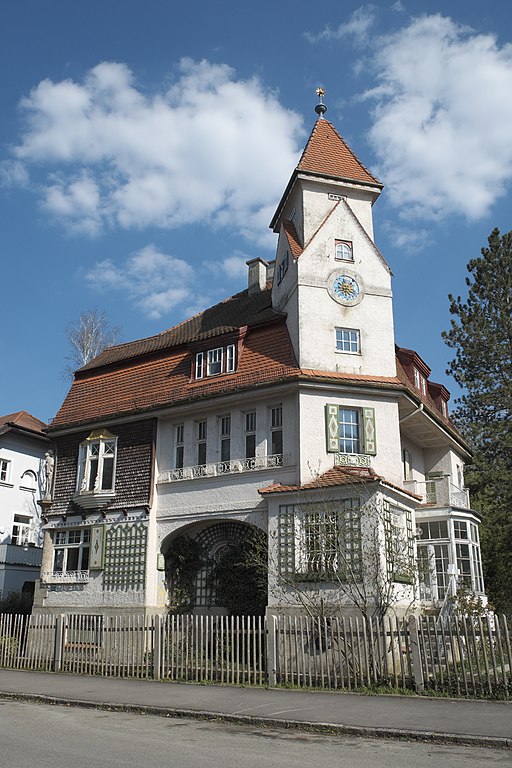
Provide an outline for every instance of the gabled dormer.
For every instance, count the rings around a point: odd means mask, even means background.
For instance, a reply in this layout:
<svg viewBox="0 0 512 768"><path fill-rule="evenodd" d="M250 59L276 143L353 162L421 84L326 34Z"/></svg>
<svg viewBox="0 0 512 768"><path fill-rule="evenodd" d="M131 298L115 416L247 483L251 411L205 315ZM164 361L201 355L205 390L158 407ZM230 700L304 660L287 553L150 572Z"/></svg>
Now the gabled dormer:
<svg viewBox="0 0 512 768"><path fill-rule="evenodd" d="M303 153L293 173L270 225L278 235L272 302L275 309L286 314L289 333L300 368L376 376L392 376L396 375L392 312L391 271L373 241L372 207L383 186L362 164L330 122L323 118L325 107L319 104L319 114Z"/></svg>

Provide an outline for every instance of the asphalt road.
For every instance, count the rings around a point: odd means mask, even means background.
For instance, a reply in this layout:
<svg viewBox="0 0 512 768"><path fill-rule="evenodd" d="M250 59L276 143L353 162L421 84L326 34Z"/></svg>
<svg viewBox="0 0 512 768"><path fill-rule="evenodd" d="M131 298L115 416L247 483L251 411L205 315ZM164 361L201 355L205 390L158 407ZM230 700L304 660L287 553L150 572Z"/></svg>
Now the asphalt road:
<svg viewBox="0 0 512 768"><path fill-rule="evenodd" d="M401 741L387 741L272 730L217 723L81 709L13 701L0 701L0 768L148 768L253 768L260 767L298 768L325 765L335 768L410 768L411 764L416 768L485 768L493 766L512 766L511 752L486 748L438 745Z"/></svg>

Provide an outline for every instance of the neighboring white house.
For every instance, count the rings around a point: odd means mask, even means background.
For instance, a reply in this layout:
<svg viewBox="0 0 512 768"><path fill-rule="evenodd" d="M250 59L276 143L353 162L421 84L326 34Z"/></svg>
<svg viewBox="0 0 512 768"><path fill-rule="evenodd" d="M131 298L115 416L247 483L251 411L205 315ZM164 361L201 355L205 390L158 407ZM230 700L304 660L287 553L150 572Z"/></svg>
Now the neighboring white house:
<svg viewBox="0 0 512 768"><path fill-rule="evenodd" d="M360 162L323 114L323 107L270 225L278 237L275 261L249 260L248 289L156 336L110 348L76 373L72 388L48 432L57 452L55 488L45 531L41 584L35 598L41 611L163 610L175 598L177 560L188 552L195 566L188 582L191 611L220 611L224 609L213 574L233 551L267 542L269 571L268 606L275 610L299 610L299 591L337 602L339 609L354 613L357 604L342 584L364 582L371 570L371 544L377 542L377 574L371 577L392 585L393 610L404 613L415 599L439 608L457 584L483 596L477 514L470 509L462 474L469 450L448 417L448 390L429 380L430 369L416 352L395 346L390 268L374 242L372 208L383 186Z"/></svg>
<svg viewBox="0 0 512 768"><path fill-rule="evenodd" d="M21 411L0 417L0 599L12 592L31 591L39 574L42 552L41 508L37 503L41 498L44 487L44 457L48 447L48 439L43 431L46 425L25 411Z"/></svg>

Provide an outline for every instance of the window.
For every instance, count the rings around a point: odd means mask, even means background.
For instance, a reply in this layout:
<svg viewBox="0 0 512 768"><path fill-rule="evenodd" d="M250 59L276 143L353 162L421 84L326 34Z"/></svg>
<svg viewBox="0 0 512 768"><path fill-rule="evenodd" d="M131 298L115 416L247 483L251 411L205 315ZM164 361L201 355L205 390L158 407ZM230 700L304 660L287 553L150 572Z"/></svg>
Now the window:
<svg viewBox="0 0 512 768"><path fill-rule="evenodd" d="M279 285L288 270L289 264L289 251L287 250L284 255L282 259L278 265L277 272L277 281Z"/></svg>
<svg viewBox="0 0 512 768"><path fill-rule="evenodd" d="M179 469L183 468L184 458L184 425L177 425L175 428L175 468Z"/></svg>
<svg viewBox="0 0 512 768"><path fill-rule="evenodd" d="M227 415L227 416L220 417L220 458L221 462L229 462L231 457L230 445L231 439L230 440L231 432L231 416Z"/></svg>
<svg viewBox="0 0 512 768"><path fill-rule="evenodd" d="M271 445L270 447L272 456L278 455L282 455L283 449L282 411L282 406L279 405L271 409Z"/></svg>
<svg viewBox="0 0 512 768"><path fill-rule="evenodd" d="M195 368L194 375L195 379L219 375L223 373L230 373L235 371L236 365L236 358L235 345L231 344L224 347L220 347L211 349L206 352L197 352L195 359Z"/></svg>
<svg viewBox="0 0 512 768"><path fill-rule="evenodd" d="M256 454L256 411L252 411L245 414L245 459L254 458Z"/></svg>
<svg viewBox="0 0 512 768"><path fill-rule="evenodd" d="M30 525L32 521L32 517L28 515L14 514L14 522L12 528L11 543L17 545L22 546L28 544L29 539Z"/></svg>
<svg viewBox="0 0 512 768"><path fill-rule="evenodd" d="M448 539L448 525L446 520L437 521L421 522L418 526L421 531L421 539L424 540Z"/></svg>
<svg viewBox="0 0 512 768"><path fill-rule="evenodd" d="M106 430L98 430L92 432L90 436L80 445L79 466L77 489L80 494L90 493L114 492L117 438Z"/></svg>
<svg viewBox="0 0 512 768"><path fill-rule="evenodd" d="M404 481L408 481L412 479L412 458L410 452L404 448L403 451L403 467Z"/></svg>
<svg viewBox="0 0 512 768"><path fill-rule="evenodd" d="M467 588L479 592L484 592L478 532L478 527L473 523L466 521L454 520L453 524L457 562L458 578L458 584Z"/></svg>
<svg viewBox="0 0 512 768"><path fill-rule="evenodd" d="M353 261L353 247L351 241L339 240L335 240L335 259L339 260L348 261Z"/></svg>
<svg viewBox="0 0 512 768"><path fill-rule="evenodd" d="M336 328L336 351L354 354L360 354L360 334L359 330L342 328Z"/></svg>
<svg viewBox="0 0 512 768"><path fill-rule="evenodd" d="M362 547L361 542L360 508L359 499L342 499L344 500L298 505L284 505L280 506L278 528L279 560L280 571L307 580L357 579L361 576Z"/></svg>
<svg viewBox="0 0 512 768"><path fill-rule="evenodd" d="M201 466L206 464L207 434L207 424L206 420L196 423L197 447L197 465Z"/></svg>
<svg viewBox="0 0 512 768"><path fill-rule="evenodd" d="M54 532L54 554L53 573L68 573L88 570L89 560L90 528L73 529L58 531Z"/></svg>
<svg viewBox="0 0 512 768"><path fill-rule="evenodd" d="M325 409L327 452L376 455L376 444L375 413L374 408L369 407L357 408L346 408L342 406L328 404Z"/></svg>
<svg viewBox="0 0 512 768"><path fill-rule="evenodd" d="M10 466L11 462L9 460L1 459L0 462L0 482L8 483L10 474Z"/></svg>
<svg viewBox="0 0 512 768"><path fill-rule="evenodd" d="M223 358L223 348L218 348L207 351L207 376L217 375L222 372Z"/></svg>
<svg viewBox="0 0 512 768"><path fill-rule="evenodd" d="M426 381L425 377L421 374L417 368L414 368L414 385L425 397L426 393Z"/></svg>
<svg viewBox="0 0 512 768"><path fill-rule="evenodd" d="M442 601L446 596L449 583L448 566L449 568L449 548L448 544L418 544L418 555L420 599L427 600Z"/></svg>

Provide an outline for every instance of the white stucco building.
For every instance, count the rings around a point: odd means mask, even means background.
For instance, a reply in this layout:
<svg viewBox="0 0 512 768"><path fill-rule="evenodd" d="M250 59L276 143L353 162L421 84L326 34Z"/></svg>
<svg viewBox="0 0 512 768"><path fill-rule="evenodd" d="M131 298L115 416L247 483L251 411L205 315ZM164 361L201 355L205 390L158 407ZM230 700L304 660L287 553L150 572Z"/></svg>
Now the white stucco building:
<svg viewBox="0 0 512 768"><path fill-rule="evenodd" d="M11 592L32 591L39 574L42 552L41 512L37 502L41 498L44 487L44 458L48 445L48 439L43 431L46 425L25 411L21 411L0 417L0 599L7 597Z"/></svg>
<svg viewBox="0 0 512 768"><path fill-rule="evenodd" d="M233 552L268 546L269 585L266 601L272 610L299 610L298 592L315 593L348 613L358 610L346 583L365 584L371 599L372 581L392 585L390 604L397 613L406 611L414 600L439 607L456 584L483 595L477 514L471 510L462 475L469 450L449 419L447 389L429 380L430 370L418 353L395 346L391 270L374 242L372 208L383 187L356 157L320 109L313 131L270 224L278 236L275 261L248 261L248 289L156 336L111 348L76 373L74 383L48 433L57 455L55 489L47 514L42 577L35 604L43 611L163 610L177 601L194 611L225 611L219 574Z"/></svg>

